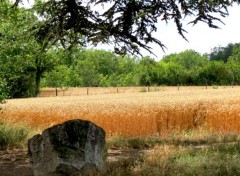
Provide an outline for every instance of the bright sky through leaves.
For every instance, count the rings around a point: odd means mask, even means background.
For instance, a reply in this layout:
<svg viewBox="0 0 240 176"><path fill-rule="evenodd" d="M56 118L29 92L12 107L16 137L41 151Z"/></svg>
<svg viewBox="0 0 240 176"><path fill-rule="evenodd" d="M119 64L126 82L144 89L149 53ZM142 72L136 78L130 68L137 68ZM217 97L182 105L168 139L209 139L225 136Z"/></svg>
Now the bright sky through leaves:
<svg viewBox="0 0 240 176"><path fill-rule="evenodd" d="M240 29L240 24L239 20L240 14L240 6L235 5L234 7L229 7L229 16L221 19L226 24L219 24L220 29L215 29L209 28L206 24L202 23L198 23L198 24L194 26L190 25L186 25L185 28L188 32L186 36L189 42L185 41L178 33L174 23L170 23L166 25L164 24L159 24L158 33L159 39L166 45L167 49L165 52L161 51L159 47L155 46L153 51L158 57L158 59L161 59L163 55L167 55L173 53L177 53L189 49L193 49L202 54L210 52L212 48L219 46L226 46L230 43L240 43L240 37L239 33Z"/></svg>
<svg viewBox="0 0 240 176"><path fill-rule="evenodd" d="M173 21L172 21L167 24L163 22L159 23L158 27L158 31L156 34L156 36L167 48L164 53L160 47L156 45L152 45L153 51L158 57L152 56L157 59L161 59L165 55L173 53L178 53L188 49L192 49L202 54L210 52L212 48L219 46L226 46L230 43L236 43L240 42L240 37L239 33L240 29L240 24L239 20L240 14L240 6L234 4L234 6L229 8L229 16L225 18L221 18L225 25L220 23L218 25L221 29L215 29L209 28L207 24L199 23L194 26L191 24L188 25L187 22L191 21L191 19L187 20L186 24L183 24L184 29L189 33L184 34L188 40L188 42L181 37L178 33L176 26ZM110 50L114 48L110 46L102 45L97 48ZM23 0L25 6L29 6L28 0ZM143 50L142 53L145 56L150 54L146 51ZM30 4L34 1L33 0L29 0Z"/></svg>

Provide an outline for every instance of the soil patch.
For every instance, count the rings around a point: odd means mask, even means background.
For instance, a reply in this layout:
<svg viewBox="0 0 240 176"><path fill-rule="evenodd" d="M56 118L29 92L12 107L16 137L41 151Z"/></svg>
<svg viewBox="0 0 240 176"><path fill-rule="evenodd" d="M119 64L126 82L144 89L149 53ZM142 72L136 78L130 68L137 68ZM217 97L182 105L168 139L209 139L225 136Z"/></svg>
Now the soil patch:
<svg viewBox="0 0 240 176"><path fill-rule="evenodd" d="M29 158L27 154L27 150L13 149L15 150L12 150L0 151L0 176L33 176L33 170L29 161Z"/></svg>
<svg viewBox="0 0 240 176"><path fill-rule="evenodd" d="M16 149L12 150L0 151L0 176L33 176L33 171L26 149ZM108 163L115 162L119 160L120 159L134 158L138 158L143 152L142 150L136 149L119 150L117 149L110 149L108 150L107 161Z"/></svg>
<svg viewBox="0 0 240 176"><path fill-rule="evenodd" d="M32 166L29 160L28 154L26 149L12 149L14 150L10 150L0 151L0 176L33 176L33 171ZM107 159L107 164L119 161L121 159L126 159L130 158L133 159L137 159L143 155L148 150L136 149L120 149L122 150L116 149L110 149L108 150ZM196 149L202 149L212 147L219 147L225 145L233 145L237 143L238 142L231 142L227 143L218 143L202 145L193 146L188 146Z"/></svg>

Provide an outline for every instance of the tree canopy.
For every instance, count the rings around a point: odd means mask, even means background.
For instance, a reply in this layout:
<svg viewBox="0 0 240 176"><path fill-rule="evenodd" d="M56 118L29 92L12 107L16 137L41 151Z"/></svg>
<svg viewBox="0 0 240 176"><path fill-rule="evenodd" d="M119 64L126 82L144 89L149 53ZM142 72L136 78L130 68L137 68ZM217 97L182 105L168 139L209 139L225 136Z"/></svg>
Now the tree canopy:
<svg viewBox="0 0 240 176"><path fill-rule="evenodd" d="M202 55L192 50L166 56L158 62L149 57L136 58L125 53L141 54L141 47L152 53L149 43L156 43L164 49L164 45L161 40L154 37L157 23L174 21L181 36L186 39L184 27L182 23L187 15L192 17L191 23L195 24L199 21L203 21L211 27L217 28L217 24L221 21L221 16L225 17L228 13L227 8L235 2L239 1L177 1L131 0L127 1L101 0L82 1L78 0L36 0L34 6L29 9L18 7L19 0L14 4L7 0L0 0L0 104L4 98L27 97L37 95L40 87L40 78L43 86L61 87L84 86L106 86L171 85L236 84L240 84L239 44L232 44L228 46L214 49L211 54ZM87 50L84 45L106 43L115 47L116 53L99 50Z"/></svg>
<svg viewBox="0 0 240 176"><path fill-rule="evenodd" d="M209 55L209 59L213 61L214 60L227 62L229 59L229 57L235 54L236 56L236 51L237 53L240 46L240 43L234 43L236 44L229 43L228 45L224 47L222 46L214 47Z"/></svg>
<svg viewBox="0 0 240 176"><path fill-rule="evenodd" d="M49 0L45 1L41 0L37 0L34 7L42 22L35 28L38 39L45 42L45 46L49 43L53 44L60 42L63 46L67 48L77 43L84 45L91 44L95 45L99 43L105 43L114 45L115 52L119 54L124 54L128 53L137 54L141 54L140 48L143 48L152 53L151 47L148 45L151 43L157 43L163 50L165 47L161 40L153 36L157 29L156 24L162 21L167 23L172 20L175 22L178 32L183 38L187 40L185 36L185 30L182 22L189 16L191 17L190 23L195 24L201 21L205 23L212 28L218 28L218 22L222 22L222 17L226 17L228 14L228 7L235 3L239 4L240 0L202 0L198 1L190 0L180 0L176 1L172 0L158 0L160 1L152 0L91 0L87 1L79 0ZM22 0L16 0L15 6L16 5Z"/></svg>

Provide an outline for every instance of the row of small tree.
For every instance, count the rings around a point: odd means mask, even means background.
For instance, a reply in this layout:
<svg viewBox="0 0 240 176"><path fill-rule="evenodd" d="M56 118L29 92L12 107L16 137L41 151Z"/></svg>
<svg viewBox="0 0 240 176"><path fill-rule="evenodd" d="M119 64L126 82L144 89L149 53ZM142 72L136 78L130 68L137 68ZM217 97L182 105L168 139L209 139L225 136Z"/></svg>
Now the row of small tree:
<svg viewBox="0 0 240 176"><path fill-rule="evenodd" d="M42 82L42 86L47 87L76 87L80 86L82 87L115 86L140 86L163 85L169 85L173 86L178 85L225 85L240 84L240 63L238 60L238 55L234 52L226 59L227 61L213 59L207 54L202 55L193 50L187 50L180 53L172 54L163 57L159 62L149 57L136 58L128 56L119 56L111 52L100 50L76 50L69 56L64 55L65 52L58 52L59 55L54 54L58 59L61 58L58 62L57 66L52 70L45 73ZM240 52L239 44L235 44L234 49L238 48Z"/></svg>
<svg viewBox="0 0 240 176"><path fill-rule="evenodd" d="M174 6L174 2L170 1L145 3L147 1L116 1L116 4L111 8L101 15L90 9L87 4L67 3L74 1L63 0L47 2L43 1L36 1L36 5L31 9L17 8L16 4L21 1L16 1L15 7L8 0L0 2L0 103L7 95L11 98L36 96L40 88L40 81L42 86L60 87L79 86L126 86L149 85L173 85L182 84L186 85L219 84L239 84L239 57L240 53L239 44L232 44L226 47L217 47L208 55L202 55L192 50L166 56L160 61L156 61L149 57L136 58L125 54L130 53L139 53L141 47L151 52L148 43L156 43L164 48L163 44L152 36L152 32L155 31L155 24L162 13L159 9L164 10L165 20L173 19L176 23L178 30L183 37L184 30L181 24L182 16L177 14L184 13L193 15L197 7L202 10L198 13L199 17L193 23L203 20L212 27L215 27L212 20L219 20L205 14L211 14L210 9L214 10L215 13L222 14L221 9L216 8L219 3L218 1L213 3L194 1L182 3L181 6L187 11L179 11L178 6ZM115 53L98 50L86 50L81 47L88 43L96 44L101 42L106 43L115 42ZM110 1L90 1L93 3L107 3ZM230 4L221 2L222 7L227 8ZM117 17L114 13L123 14L122 18ZM132 8L136 9L133 14ZM117 21L112 23L113 18ZM190 3L191 7L185 4ZM67 9L71 12L63 11ZM150 22L147 17L151 17ZM76 17L80 18L76 21ZM137 31L134 29L138 27Z"/></svg>

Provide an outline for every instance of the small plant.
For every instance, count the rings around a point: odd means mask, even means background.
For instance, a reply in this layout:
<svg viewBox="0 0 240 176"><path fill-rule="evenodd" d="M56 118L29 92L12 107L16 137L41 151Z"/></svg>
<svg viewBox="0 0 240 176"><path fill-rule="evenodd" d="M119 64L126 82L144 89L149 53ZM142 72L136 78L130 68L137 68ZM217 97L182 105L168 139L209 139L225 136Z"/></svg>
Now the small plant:
<svg viewBox="0 0 240 176"><path fill-rule="evenodd" d="M17 126L15 125L6 124L5 122L1 121L0 124L0 150L6 149L9 148L15 148L24 147L26 144L29 133L29 130L27 129L22 125Z"/></svg>
<svg viewBox="0 0 240 176"><path fill-rule="evenodd" d="M128 145L127 144L126 138L125 138L118 136L113 136L115 137L108 138L107 141L107 148L124 148Z"/></svg>
<svg viewBox="0 0 240 176"><path fill-rule="evenodd" d="M147 89L144 87L142 87L139 92L143 92L141 93L147 92Z"/></svg>
<svg viewBox="0 0 240 176"><path fill-rule="evenodd" d="M212 87L213 89L217 89L220 88L216 85L213 85Z"/></svg>
<svg viewBox="0 0 240 176"><path fill-rule="evenodd" d="M239 143L222 143L219 145L213 145L214 143L206 145L199 144L198 146L188 145L189 146L172 144L163 141L161 144L157 144L146 150L138 150L142 153L139 155L132 155L132 157L126 157L120 158L113 162L108 162L105 175L120 175L118 176L127 175L131 176L142 175L151 175L155 176L162 175L166 175L173 176L177 175L181 176L190 175L240 175L240 169L239 165L240 161L240 147ZM131 143L132 139L125 139L121 138L121 142L125 140L124 145L129 145L129 141ZM137 139L137 144L141 140L140 144L145 140ZM136 142L136 138L132 140ZM120 151L124 151L124 149Z"/></svg>
<svg viewBox="0 0 240 176"><path fill-rule="evenodd" d="M160 87L158 85L154 85L150 88L153 88L151 90L152 92L156 92L160 91Z"/></svg>
<svg viewBox="0 0 240 176"><path fill-rule="evenodd" d="M211 147L195 150L197 149L189 149L184 152L178 154L169 158L169 163L168 167L169 169L166 174L169 175L174 175L178 173L177 175L238 175L240 174L239 165L240 160L239 159L240 155L239 154L239 144L235 144L237 145L223 145L219 147Z"/></svg>

